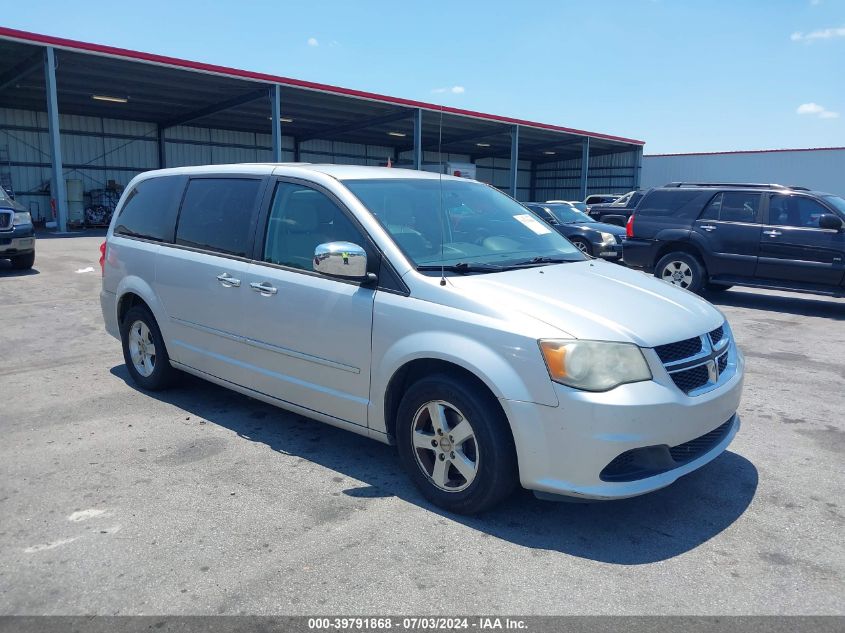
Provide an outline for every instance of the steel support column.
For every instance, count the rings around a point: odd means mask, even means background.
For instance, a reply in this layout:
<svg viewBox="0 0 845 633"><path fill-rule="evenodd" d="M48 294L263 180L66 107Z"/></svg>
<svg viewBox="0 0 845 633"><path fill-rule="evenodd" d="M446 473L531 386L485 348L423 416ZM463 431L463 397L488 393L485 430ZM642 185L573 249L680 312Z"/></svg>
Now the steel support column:
<svg viewBox="0 0 845 633"><path fill-rule="evenodd" d="M422 109L417 108L414 112L413 119L414 136L413 153L413 168L418 170L422 169L423 160L422 141Z"/></svg>
<svg viewBox="0 0 845 633"><path fill-rule="evenodd" d="M579 200L585 200L587 196L587 186L589 170L590 145L590 141L589 137L585 137L582 144L581 170L579 188Z"/></svg>
<svg viewBox="0 0 845 633"><path fill-rule="evenodd" d="M511 132L510 176L510 194L515 200L517 197L518 174L519 154L519 125L515 125Z"/></svg>
<svg viewBox="0 0 845 633"><path fill-rule="evenodd" d="M165 128L160 125L157 128L157 137L158 155L159 169L163 169L166 168L166 153Z"/></svg>
<svg viewBox="0 0 845 633"><path fill-rule="evenodd" d="M282 162L281 114L280 99L280 85L276 84L270 88L272 132L272 162Z"/></svg>
<svg viewBox="0 0 845 633"><path fill-rule="evenodd" d="M66 189L63 174L62 155L57 98L56 70L56 57L53 47L46 47L44 57L48 130L51 152L51 165L52 169L51 182L51 193L56 205L57 219L58 232L67 232L68 211Z"/></svg>
<svg viewBox="0 0 845 633"><path fill-rule="evenodd" d="M641 185L642 166L643 156L643 147L641 146L635 150L635 164L634 168L633 189L640 189Z"/></svg>

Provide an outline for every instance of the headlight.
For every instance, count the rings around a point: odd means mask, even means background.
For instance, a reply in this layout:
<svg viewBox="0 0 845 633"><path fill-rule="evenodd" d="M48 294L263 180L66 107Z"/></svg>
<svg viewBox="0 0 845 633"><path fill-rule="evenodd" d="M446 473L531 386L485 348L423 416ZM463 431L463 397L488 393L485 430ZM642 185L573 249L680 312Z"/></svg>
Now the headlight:
<svg viewBox="0 0 845 633"><path fill-rule="evenodd" d="M604 243L608 243L612 244L616 242L616 239L614 235L609 233L603 232L601 232L602 239Z"/></svg>
<svg viewBox="0 0 845 633"><path fill-rule="evenodd" d="M14 214L13 225L32 224L31 214L28 212L17 212Z"/></svg>
<svg viewBox="0 0 845 633"><path fill-rule="evenodd" d="M540 340L539 344L552 380L574 388L590 391L606 391L622 384L650 380L653 376L639 347L633 344L574 340Z"/></svg>

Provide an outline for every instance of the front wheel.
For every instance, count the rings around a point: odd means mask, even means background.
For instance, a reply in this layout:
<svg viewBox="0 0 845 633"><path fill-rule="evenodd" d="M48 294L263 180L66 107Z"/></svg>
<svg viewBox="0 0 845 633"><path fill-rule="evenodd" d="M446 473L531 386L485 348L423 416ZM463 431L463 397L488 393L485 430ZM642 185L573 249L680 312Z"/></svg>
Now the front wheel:
<svg viewBox="0 0 845 633"><path fill-rule="evenodd" d="M507 421L498 405L490 395L468 381L445 375L436 375L419 380L408 389L399 406L396 430L399 457L408 475L428 500L446 510L462 514L473 514L491 508L511 494L517 483L517 461L512 437Z"/></svg>
<svg viewBox="0 0 845 633"><path fill-rule="evenodd" d="M586 255L591 256L592 254L592 250L590 244L585 240L578 238L573 238L569 241L571 241L573 245Z"/></svg>
<svg viewBox="0 0 845 633"><path fill-rule="evenodd" d="M674 285L696 293L701 292L706 282L706 271L703 264L694 256L685 252L672 252L660 259L655 268L654 276Z"/></svg>
<svg viewBox="0 0 845 633"><path fill-rule="evenodd" d="M162 390L172 385L176 377L176 371L172 366L160 331L152 314L145 306L134 306L128 310L121 324L121 338L125 363L134 382L141 388L152 391Z"/></svg>

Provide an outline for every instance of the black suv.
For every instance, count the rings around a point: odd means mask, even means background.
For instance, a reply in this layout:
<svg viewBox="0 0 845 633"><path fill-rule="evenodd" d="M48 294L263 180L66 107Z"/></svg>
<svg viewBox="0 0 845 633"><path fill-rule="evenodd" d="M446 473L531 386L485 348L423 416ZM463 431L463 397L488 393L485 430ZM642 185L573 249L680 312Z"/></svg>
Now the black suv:
<svg viewBox="0 0 845 633"><path fill-rule="evenodd" d="M627 238L623 243L623 258L629 266L643 269L664 280L695 292L724 290L736 285L814 293L838 297L845 296L845 198L799 187L763 184L672 183L649 191L626 224Z"/></svg>

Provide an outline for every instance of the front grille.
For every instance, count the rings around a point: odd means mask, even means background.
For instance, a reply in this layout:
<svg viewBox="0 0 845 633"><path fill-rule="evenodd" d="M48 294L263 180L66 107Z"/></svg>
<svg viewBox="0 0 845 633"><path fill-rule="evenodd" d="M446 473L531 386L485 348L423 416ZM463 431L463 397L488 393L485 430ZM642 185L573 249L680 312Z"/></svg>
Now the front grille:
<svg viewBox="0 0 845 633"><path fill-rule="evenodd" d="M711 342L714 346L721 341L724 335L723 327L721 326L716 329L710 332L709 335Z"/></svg>
<svg viewBox="0 0 845 633"><path fill-rule="evenodd" d="M2 211L0 211L0 230L11 228L13 220L13 213Z"/></svg>
<svg viewBox="0 0 845 633"><path fill-rule="evenodd" d="M726 351L722 356L718 358L718 366L720 376L724 372L727 367L728 359L728 355Z"/></svg>
<svg viewBox="0 0 845 633"><path fill-rule="evenodd" d="M688 358L702 352L702 343L700 337L695 337L688 339L656 347L655 350L661 361L665 364Z"/></svg>
<svg viewBox="0 0 845 633"><path fill-rule="evenodd" d="M656 475L676 468L695 460L710 451L725 439L730 431L733 422L732 418L715 429L688 442L672 447L661 445L638 448L627 451L614 458L601 472L599 476L602 481L615 482L629 482Z"/></svg>
<svg viewBox="0 0 845 633"><path fill-rule="evenodd" d="M700 365L687 370L681 371L671 374L672 379L679 389L687 393L707 385L709 375L706 365Z"/></svg>

